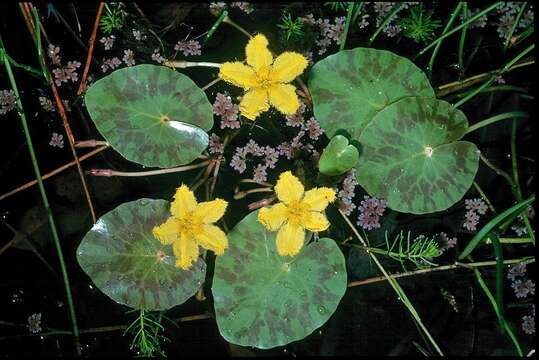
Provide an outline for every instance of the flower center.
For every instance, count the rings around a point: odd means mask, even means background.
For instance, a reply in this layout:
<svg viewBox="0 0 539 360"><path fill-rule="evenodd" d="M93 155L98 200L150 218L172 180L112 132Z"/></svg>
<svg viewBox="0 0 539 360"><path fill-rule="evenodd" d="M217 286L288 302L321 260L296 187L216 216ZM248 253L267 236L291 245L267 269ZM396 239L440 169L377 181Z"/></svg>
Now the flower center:
<svg viewBox="0 0 539 360"><path fill-rule="evenodd" d="M201 218L190 213L178 219L178 228L181 235L189 238L193 238L195 234L199 233L202 226L203 222Z"/></svg>
<svg viewBox="0 0 539 360"><path fill-rule="evenodd" d="M271 68L268 66L264 66L259 69L256 74L257 80L260 88L267 89L271 86L272 86L273 82L271 78Z"/></svg>
<svg viewBox="0 0 539 360"><path fill-rule="evenodd" d="M305 204L300 201L294 201L287 206L287 218L289 222L295 225L300 225L305 221L309 211L309 207Z"/></svg>

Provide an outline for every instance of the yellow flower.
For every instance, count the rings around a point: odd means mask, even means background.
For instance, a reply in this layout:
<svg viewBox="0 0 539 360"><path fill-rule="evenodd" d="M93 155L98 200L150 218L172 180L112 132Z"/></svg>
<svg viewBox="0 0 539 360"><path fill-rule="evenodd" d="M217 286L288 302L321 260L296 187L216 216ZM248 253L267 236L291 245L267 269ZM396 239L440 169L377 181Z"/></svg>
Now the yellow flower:
<svg viewBox="0 0 539 360"><path fill-rule="evenodd" d="M303 55L293 52L284 52L274 60L272 55L267 47L268 41L264 35L258 34L249 41L246 47L246 65L239 61L223 63L220 68L219 77L226 81L242 88L246 91L240 104L240 110L242 115L251 120L255 120L257 116L269 109L270 104L274 106L281 112L288 115L295 113L300 105L294 86L288 83L301 74L308 65L308 61Z"/></svg>
<svg viewBox="0 0 539 360"><path fill-rule="evenodd" d="M276 239L276 243L278 252L281 256L293 256L300 252L303 245L305 237L305 229L315 232L324 231L329 227L329 223L326 217L322 212L329 204L335 200L335 190L325 187L315 188L305 192L302 183L289 171L281 174L275 188L276 195L281 202L269 208L261 208L258 215L258 220L270 231L278 231Z"/></svg>
<svg viewBox="0 0 539 360"><path fill-rule="evenodd" d="M172 215L167 221L160 225L153 228L153 234L160 242L166 245L172 244L174 254L177 258L176 262L176 266L184 270L189 269L199 256L199 245L206 249L214 251L218 255L222 255L228 246L228 240L224 232L213 224L223 216L228 203L221 199L217 199L207 202L198 203L193 193L186 185L182 185L176 191L174 199L171 204L170 211Z"/></svg>

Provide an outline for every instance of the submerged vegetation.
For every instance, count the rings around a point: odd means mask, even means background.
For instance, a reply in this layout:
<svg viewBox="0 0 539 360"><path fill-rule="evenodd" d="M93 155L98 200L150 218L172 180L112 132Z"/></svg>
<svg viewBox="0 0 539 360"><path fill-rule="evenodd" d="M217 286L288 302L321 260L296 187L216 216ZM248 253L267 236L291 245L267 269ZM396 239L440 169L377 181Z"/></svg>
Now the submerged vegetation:
<svg viewBox="0 0 539 360"><path fill-rule="evenodd" d="M61 356L131 355L135 356L220 355L534 355L535 326L534 143L530 118L535 82L527 75L534 66L534 5L528 2L452 3L416 2L375 2L279 3L216 2L190 3L2 4L0 36L0 125L4 135L0 204L3 240L0 247L5 312L0 316L1 342L7 356L41 354Z"/></svg>

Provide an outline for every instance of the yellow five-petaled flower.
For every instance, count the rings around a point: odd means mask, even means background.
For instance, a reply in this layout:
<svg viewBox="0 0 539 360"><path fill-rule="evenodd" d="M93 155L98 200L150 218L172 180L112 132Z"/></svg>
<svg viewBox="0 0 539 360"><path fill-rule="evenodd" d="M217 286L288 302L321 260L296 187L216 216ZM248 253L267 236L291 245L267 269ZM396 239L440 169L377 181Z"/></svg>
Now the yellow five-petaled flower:
<svg viewBox="0 0 539 360"><path fill-rule="evenodd" d="M323 212L329 203L335 201L335 190L326 187L316 188L304 192L304 187L298 179L289 171L281 174L275 186L275 190L277 197L281 202L269 208L261 208L258 215L258 219L269 231L274 231L278 230L276 241L278 253L282 256L293 256L300 252L303 245L305 237L305 229L315 232L325 231L329 226L329 222Z"/></svg>
<svg viewBox="0 0 539 360"><path fill-rule="evenodd" d="M174 254L176 257L176 266L182 269L186 270L190 268L193 262L197 261L199 254L199 245L206 249L214 251L218 255L222 255L228 246L228 240L224 232L219 228L212 224L223 216L228 203L221 199L217 199L207 202L198 203L192 191L191 192L187 186L183 185L176 190L175 196L170 208L171 216L167 221L153 229L154 236L162 243L166 245L172 244Z"/></svg>
<svg viewBox="0 0 539 360"><path fill-rule="evenodd" d="M308 65L308 61L303 55L293 52L284 52L274 60L272 55L268 48L268 41L264 35L258 34L249 41L246 47L246 65L241 62L226 62L220 66L219 77L226 81L243 88L245 93L240 103L240 111L242 115L251 120L255 120L257 116L269 109L270 104L274 106L281 112L288 115L295 113L300 105L294 86L288 83L302 73Z"/></svg>

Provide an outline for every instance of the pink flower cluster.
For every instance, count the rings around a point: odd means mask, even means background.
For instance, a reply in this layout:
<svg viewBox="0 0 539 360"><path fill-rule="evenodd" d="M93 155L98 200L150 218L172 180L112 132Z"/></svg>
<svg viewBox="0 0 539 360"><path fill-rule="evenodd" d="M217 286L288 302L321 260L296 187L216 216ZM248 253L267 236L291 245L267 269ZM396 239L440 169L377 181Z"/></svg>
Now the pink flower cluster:
<svg viewBox="0 0 539 360"><path fill-rule="evenodd" d="M116 57L114 57L110 59L103 59L103 63L101 67L102 68L102 72L106 72L109 68L112 70L113 70L119 67L121 64L122 63L120 59Z"/></svg>
<svg viewBox="0 0 539 360"><path fill-rule="evenodd" d="M458 239L456 237L450 238L449 237L445 232L442 232L438 235L440 235L440 242L439 249L442 253L443 252L448 249L456 246L457 242Z"/></svg>
<svg viewBox="0 0 539 360"><path fill-rule="evenodd" d="M484 215L488 209L487 205L485 203L482 199L478 198L474 199L465 199L465 206L468 211L466 212L464 221L462 226L470 231L476 231L480 218L479 214Z"/></svg>
<svg viewBox="0 0 539 360"><path fill-rule="evenodd" d="M50 59L53 64L56 65L60 66L61 60L61 58L59 54L60 50L60 48L50 43L47 49L47 55Z"/></svg>
<svg viewBox="0 0 539 360"><path fill-rule="evenodd" d="M155 49L152 54L151 56L152 60L157 62L158 63L163 63L165 59L164 58L161 54L160 55L159 49Z"/></svg>
<svg viewBox="0 0 539 360"><path fill-rule="evenodd" d="M356 177L356 169L351 169L347 174L342 184L342 189L337 192L337 197L340 201L339 206L340 210L344 212L347 216L351 214L355 209L357 207L352 201L355 195L355 188L358 184Z"/></svg>
<svg viewBox="0 0 539 360"><path fill-rule="evenodd" d="M213 132L210 136L209 141L209 149L208 149L211 154L223 154L224 150L224 144L220 142L220 137L214 133Z"/></svg>
<svg viewBox="0 0 539 360"><path fill-rule="evenodd" d="M59 68L53 69L53 73L55 77L55 82L57 86L61 86L62 83L70 80L77 83L78 79L77 69L81 66L81 62L75 61L69 61L66 68Z"/></svg>
<svg viewBox="0 0 539 360"><path fill-rule="evenodd" d="M380 199L372 197L365 195L359 207L360 214L358 218L357 224L366 230L376 229L382 227L379 221L384 212L387 207L388 203L385 199Z"/></svg>
<svg viewBox="0 0 539 360"><path fill-rule="evenodd" d="M213 113L221 117L220 129L229 128L233 129L236 128L240 128L240 122L238 119L239 111L239 107L237 104L233 104L231 97L225 94L221 93L217 93L215 101L213 105Z"/></svg>
<svg viewBox="0 0 539 360"><path fill-rule="evenodd" d="M55 147L63 148L64 146L64 144L63 135L62 135L55 132L52 135L52 137L49 143L50 146Z"/></svg>
<svg viewBox="0 0 539 360"><path fill-rule="evenodd" d="M195 55L201 55L201 46L199 42L195 40L191 40L187 41L178 41L176 45L174 46L174 50L182 52L184 56Z"/></svg>
<svg viewBox="0 0 539 360"><path fill-rule="evenodd" d="M343 16L334 18L334 24L331 24L330 19L315 19L312 13L311 13L302 18L304 23L313 26L318 26L320 33L315 43L320 47L318 54L321 55L325 53L333 41L336 45L340 44L344 29L346 20L346 17Z"/></svg>
<svg viewBox="0 0 539 360"><path fill-rule="evenodd" d="M103 45L105 50L109 50L111 49L113 45L115 40L115 36L113 35L111 35L107 37L103 37L99 40Z"/></svg>
<svg viewBox="0 0 539 360"><path fill-rule="evenodd" d="M535 304L532 304L532 310L530 315L523 316L522 319L522 328L525 333L531 335L535 333Z"/></svg>
<svg viewBox="0 0 539 360"><path fill-rule="evenodd" d="M254 169L253 180L259 182L265 182L267 179L267 168L274 168L279 158L280 152L276 149L270 146L259 146L252 138L245 146L236 148L235 152L229 165L241 174L246 170L248 157L263 157L263 162L257 165L258 166Z"/></svg>
<svg viewBox="0 0 539 360"><path fill-rule="evenodd" d="M16 98L15 94L13 90L0 90L0 115L3 115L10 111L14 109L16 104Z"/></svg>

